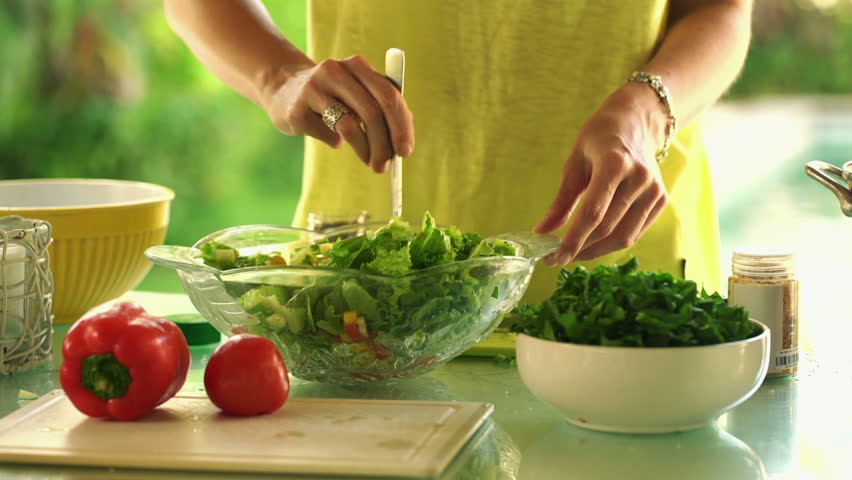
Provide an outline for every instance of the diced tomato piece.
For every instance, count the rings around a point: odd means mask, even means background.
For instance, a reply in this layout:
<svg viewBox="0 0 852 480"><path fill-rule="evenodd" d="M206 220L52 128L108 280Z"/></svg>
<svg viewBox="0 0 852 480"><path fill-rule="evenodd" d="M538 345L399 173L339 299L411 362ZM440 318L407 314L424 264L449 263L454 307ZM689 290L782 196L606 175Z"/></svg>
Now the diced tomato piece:
<svg viewBox="0 0 852 480"><path fill-rule="evenodd" d="M376 355L380 359L387 359L393 357L393 352L384 346L375 342L373 345Z"/></svg>
<svg viewBox="0 0 852 480"><path fill-rule="evenodd" d="M345 334L349 336L351 341L357 342L362 341L366 339L361 333L360 328L359 330L358 325L353 323L354 324L345 324L344 326Z"/></svg>

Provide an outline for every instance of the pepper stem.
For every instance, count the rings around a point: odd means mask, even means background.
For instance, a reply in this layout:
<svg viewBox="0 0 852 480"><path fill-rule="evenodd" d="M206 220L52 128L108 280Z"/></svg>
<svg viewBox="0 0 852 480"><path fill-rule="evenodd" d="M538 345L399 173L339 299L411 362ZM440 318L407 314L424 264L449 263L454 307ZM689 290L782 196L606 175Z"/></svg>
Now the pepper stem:
<svg viewBox="0 0 852 480"><path fill-rule="evenodd" d="M127 391L132 380L128 369L115 358L113 354L97 354L83 358L81 374L83 386L100 399L107 400L123 396Z"/></svg>

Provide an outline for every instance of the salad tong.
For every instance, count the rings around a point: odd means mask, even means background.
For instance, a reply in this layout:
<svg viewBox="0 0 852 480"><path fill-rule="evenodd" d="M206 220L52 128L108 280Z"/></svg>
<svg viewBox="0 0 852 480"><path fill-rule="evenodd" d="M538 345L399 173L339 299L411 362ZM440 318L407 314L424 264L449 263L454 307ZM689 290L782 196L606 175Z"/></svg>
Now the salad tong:
<svg viewBox="0 0 852 480"><path fill-rule="evenodd" d="M385 75L402 94L404 85L405 56L403 51L397 48L392 48L386 51L385 64ZM395 153L390 165L392 216L394 218L402 218L402 158Z"/></svg>

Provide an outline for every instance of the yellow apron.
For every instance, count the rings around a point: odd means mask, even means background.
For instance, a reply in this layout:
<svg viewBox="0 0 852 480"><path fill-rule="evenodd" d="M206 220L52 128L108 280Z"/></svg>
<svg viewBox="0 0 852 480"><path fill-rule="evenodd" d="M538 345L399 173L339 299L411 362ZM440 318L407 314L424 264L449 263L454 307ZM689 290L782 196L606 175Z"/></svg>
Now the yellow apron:
<svg viewBox="0 0 852 480"><path fill-rule="evenodd" d="M393 1L389 0L309 1L308 54L315 60L362 55L383 72L385 50L394 46L406 52L405 96L415 116L416 145L414 154L404 162L404 217L416 224L426 209L440 222L486 235L531 229L543 217L559 186L561 169L580 127L606 96L623 84L628 75L649 59L662 36L666 18L667 0L464 0ZM671 201L654 225L631 247L583 265L614 264L636 256L642 269L667 271L697 281L711 292L720 289L718 226L709 169L696 120L680 130L661 168ZM363 165L348 146L334 150L313 139L307 139L301 200L294 221L304 227L309 212L341 212L364 208L378 221L390 216L389 175L376 175ZM539 301L553 291L557 269L539 265L525 301Z"/></svg>

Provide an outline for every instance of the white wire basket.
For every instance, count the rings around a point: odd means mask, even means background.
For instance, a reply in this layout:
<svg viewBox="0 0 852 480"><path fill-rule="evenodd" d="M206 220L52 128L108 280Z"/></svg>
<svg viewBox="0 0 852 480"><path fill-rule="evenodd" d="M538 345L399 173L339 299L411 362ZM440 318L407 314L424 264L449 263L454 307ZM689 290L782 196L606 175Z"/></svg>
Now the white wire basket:
<svg viewBox="0 0 852 480"><path fill-rule="evenodd" d="M49 264L48 248L52 241L52 227L47 221L27 219L17 216L0 217L0 374L10 374L28 370L51 361L53 352L52 336L53 332L52 320L53 278Z"/></svg>

